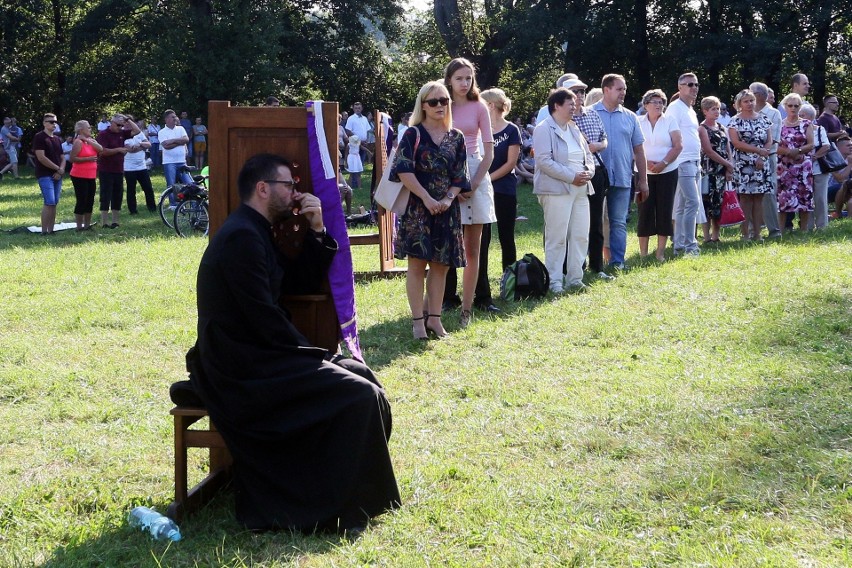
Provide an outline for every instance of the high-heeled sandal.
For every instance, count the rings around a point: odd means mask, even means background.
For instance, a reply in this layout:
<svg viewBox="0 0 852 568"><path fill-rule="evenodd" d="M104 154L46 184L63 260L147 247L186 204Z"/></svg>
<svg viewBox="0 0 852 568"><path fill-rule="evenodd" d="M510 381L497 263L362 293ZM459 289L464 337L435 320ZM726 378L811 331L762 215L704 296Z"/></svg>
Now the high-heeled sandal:
<svg viewBox="0 0 852 568"><path fill-rule="evenodd" d="M413 326L412 330L414 339L421 340L428 340L428 333L425 327L425 322L424 325L424 330L422 335L420 335L417 329ZM429 318L425 317L418 318L412 318L412 322L421 321Z"/></svg>
<svg viewBox="0 0 852 568"><path fill-rule="evenodd" d="M428 321L431 318L436 318L440 320L442 314L427 314L426 319L425 328L426 326L427 331L431 331L438 339L441 339L448 336L449 334L445 329L437 330L430 327L429 328Z"/></svg>
<svg viewBox="0 0 852 568"><path fill-rule="evenodd" d="M460 327L463 329L469 326L472 319L472 314L471 310L462 310L460 320Z"/></svg>

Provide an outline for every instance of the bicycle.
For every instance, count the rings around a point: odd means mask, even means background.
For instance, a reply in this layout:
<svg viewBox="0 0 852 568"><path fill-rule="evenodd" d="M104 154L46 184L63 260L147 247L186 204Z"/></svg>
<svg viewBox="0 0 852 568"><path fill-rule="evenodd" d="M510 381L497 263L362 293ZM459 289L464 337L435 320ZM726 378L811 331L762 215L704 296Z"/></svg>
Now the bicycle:
<svg viewBox="0 0 852 568"><path fill-rule="evenodd" d="M176 195L179 202L174 211L173 220L173 225L178 235L182 237L197 236L207 236L209 229L209 221L208 196L207 190L196 185L186 187Z"/></svg>
<svg viewBox="0 0 852 568"><path fill-rule="evenodd" d="M159 200L158 207L159 214L164 224L171 229L175 228L173 222L174 216L173 212L178 204L177 194L186 189L184 188L194 186L206 190L206 181L209 176L203 175L191 177L191 183L177 181L172 185L166 188L162 193ZM190 173L197 169L193 166L182 166L177 173L178 179L186 179Z"/></svg>

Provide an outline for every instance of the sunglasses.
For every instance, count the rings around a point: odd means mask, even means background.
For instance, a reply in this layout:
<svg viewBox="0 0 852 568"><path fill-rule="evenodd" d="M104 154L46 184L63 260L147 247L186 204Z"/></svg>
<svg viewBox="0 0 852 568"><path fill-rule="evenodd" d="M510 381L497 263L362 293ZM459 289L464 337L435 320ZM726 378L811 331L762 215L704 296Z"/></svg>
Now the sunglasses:
<svg viewBox="0 0 852 568"><path fill-rule="evenodd" d="M57 124L58 121L54 120L46 120L43 122L53 124Z"/></svg>
<svg viewBox="0 0 852 568"><path fill-rule="evenodd" d="M437 98L427 99L423 101L423 102L433 108L439 106L448 106L450 99L446 97L441 97Z"/></svg>
<svg viewBox="0 0 852 568"><path fill-rule="evenodd" d="M689 82L685 83L680 83L690 88L694 88L693 87L697 88L699 87L699 83L697 82Z"/></svg>

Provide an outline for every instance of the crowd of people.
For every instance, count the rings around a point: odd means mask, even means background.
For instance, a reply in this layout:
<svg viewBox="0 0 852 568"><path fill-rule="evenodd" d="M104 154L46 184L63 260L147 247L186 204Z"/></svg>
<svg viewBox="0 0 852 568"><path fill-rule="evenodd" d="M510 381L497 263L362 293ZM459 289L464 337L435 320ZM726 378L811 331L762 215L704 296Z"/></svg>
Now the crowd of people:
<svg viewBox="0 0 852 568"><path fill-rule="evenodd" d="M774 94L764 83L754 82L735 96L733 117L727 113L727 105L714 95L699 99L700 84L696 73L682 73L670 98L662 89L652 89L643 94L638 114L624 107L627 83L623 75L605 74L600 89L591 89L573 73L562 75L532 124L506 121L512 100L500 89L479 90L472 62L458 57L446 66L443 81L428 82L419 90L412 113L404 117L391 174L411 191L395 240L395 256L409 261L407 288L414 338L443 337L448 334L441 321L442 312L459 306L461 327L469 326L475 306L488 312L500 311L491 300L487 270L491 225L496 222L501 245L503 270L515 261L514 229L518 183L531 182L544 216L544 261L553 294L584 290L586 270L596 279L611 280L626 268L627 224L631 201L637 202L639 256L648 256L652 237L656 237L655 259L665 263L670 238L674 257L700 255L701 246L719 243L724 209L740 206L745 220L740 224L742 240L762 241L764 225L771 239L791 230L797 216L800 232L827 227L830 205L834 203L833 217L852 207L852 139L837 114L840 105L835 95L824 96L821 113L805 100L811 87L805 74L795 74L779 109L773 108ZM464 268L460 298L455 277L456 268ZM341 143L349 127L341 127ZM696 104L704 118L699 123Z"/></svg>
<svg viewBox="0 0 852 568"><path fill-rule="evenodd" d="M199 116L192 125L184 111L179 119L174 110L168 109L163 115L164 126L155 118L148 122L128 114L101 115L94 132L90 123L84 119L75 123L74 132L62 139L58 119L50 112L43 116L43 129L33 136L31 148L31 163L43 197L40 234L47 236L55 234L56 208L62 193L62 184L65 174L69 174L75 193L74 215L78 232L91 230L95 196L99 192L100 225L105 229L119 228L120 214L126 191L126 207L130 215L138 214L136 186L141 186L148 212L155 212L157 206L149 171L153 168L162 168L167 186L175 184L180 166L193 164L199 169L205 165L208 132ZM8 172L17 178L23 131L14 118L6 117L0 133L2 152L8 162L0 171L0 179Z"/></svg>

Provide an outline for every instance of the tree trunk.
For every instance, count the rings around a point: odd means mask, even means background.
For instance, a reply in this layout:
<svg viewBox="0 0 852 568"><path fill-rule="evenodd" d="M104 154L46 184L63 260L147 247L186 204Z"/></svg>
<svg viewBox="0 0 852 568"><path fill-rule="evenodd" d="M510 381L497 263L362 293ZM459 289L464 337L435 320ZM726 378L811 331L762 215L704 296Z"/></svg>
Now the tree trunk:
<svg viewBox="0 0 852 568"><path fill-rule="evenodd" d="M434 0L434 16L436 24L446 47L451 58L463 56L462 49L464 41L464 32L462 26L457 0Z"/></svg>

